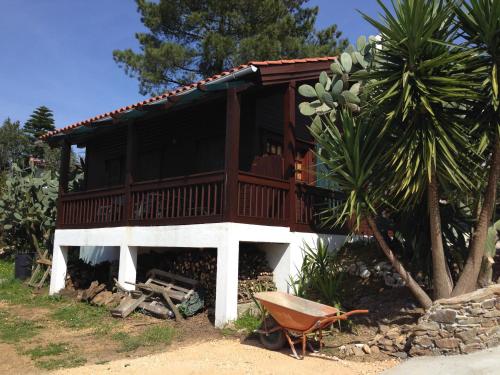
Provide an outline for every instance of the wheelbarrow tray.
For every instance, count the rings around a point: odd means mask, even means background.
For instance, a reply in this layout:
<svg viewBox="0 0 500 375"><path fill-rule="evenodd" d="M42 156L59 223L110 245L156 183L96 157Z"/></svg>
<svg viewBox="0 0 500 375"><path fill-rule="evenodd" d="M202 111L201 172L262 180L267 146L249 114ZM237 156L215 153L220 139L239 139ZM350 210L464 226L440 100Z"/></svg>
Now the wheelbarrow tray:
<svg viewBox="0 0 500 375"><path fill-rule="evenodd" d="M272 318L271 328L264 319L263 328L255 331L260 334L261 341L267 348L275 350L281 345L282 335L285 337L289 344L295 358L301 359L305 356L306 350L306 345L309 344L311 350L313 351L311 344L307 342L307 335L312 333L317 334L320 348L323 346L322 337L322 330L330 326L335 322L341 320L346 320L352 315L357 314L368 313L368 310L354 310L347 312L342 312L336 308L298 297L281 292L257 292L254 296L264 307ZM298 356L294 344L302 343L302 356ZM267 340L271 337L275 337L279 341L271 342Z"/></svg>
<svg viewBox="0 0 500 375"><path fill-rule="evenodd" d="M340 312L337 308L322 304L295 296L281 292L262 292L255 294L255 298L262 304L279 325L289 330L294 331L302 332L310 330L319 320L336 315Z"/></svg>

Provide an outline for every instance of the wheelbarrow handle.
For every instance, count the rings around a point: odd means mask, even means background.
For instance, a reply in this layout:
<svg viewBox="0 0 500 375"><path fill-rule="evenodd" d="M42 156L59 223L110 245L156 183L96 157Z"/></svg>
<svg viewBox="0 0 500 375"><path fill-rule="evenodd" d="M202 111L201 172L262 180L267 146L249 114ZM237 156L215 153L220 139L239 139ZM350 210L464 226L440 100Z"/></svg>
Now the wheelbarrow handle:
<svg viewBox="0 0 500 375"><path fill-rule="evenodd" d="M323 327L331 323L333 323L339 320L347 320L348 317L352 315L369 313L369 310L354 310L338 315L333 315L333 314L323 319L318 321L315 326L316 329L320 327Z"/></svg>

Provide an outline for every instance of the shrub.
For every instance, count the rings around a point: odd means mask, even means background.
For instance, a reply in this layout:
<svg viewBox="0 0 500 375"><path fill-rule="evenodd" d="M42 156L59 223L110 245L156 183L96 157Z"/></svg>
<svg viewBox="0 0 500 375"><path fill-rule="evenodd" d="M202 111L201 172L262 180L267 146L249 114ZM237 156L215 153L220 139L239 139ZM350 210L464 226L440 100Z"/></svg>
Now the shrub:
<svg viewBox="0 0 500 375"><path fill-rule="evenodd" d="M318 301L325 304L333 306L340 306L341 292L341 288L343 277L343 273L338 261L338 252L330 251L328 242L318 239L315 249L308 244L304 242L303 253L303 263L296 277L291 277L289 283L296 296Z"/></svg>

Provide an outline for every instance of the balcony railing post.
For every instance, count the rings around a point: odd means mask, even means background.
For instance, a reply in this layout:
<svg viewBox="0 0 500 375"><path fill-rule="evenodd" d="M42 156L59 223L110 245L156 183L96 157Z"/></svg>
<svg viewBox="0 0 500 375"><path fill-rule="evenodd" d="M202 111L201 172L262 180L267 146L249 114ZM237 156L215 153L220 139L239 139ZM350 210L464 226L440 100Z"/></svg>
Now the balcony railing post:
<svg viewBox="0 0 500 375"><path fill-rule="evenodd" d="M132 204L132 197L131 186L134 181L134 173L136 157L136 141L134 123L131 121L127 123L127 135L125 171L125 183L124 185L125 189L123 207L124 208L123 215L123 225L127 226L132 218L133 209Z"/></svg>
<svg viewBox="0 0 500 375"><path fill-rule="evenodd" d="M227 92L226 115L226 127L225 150L225 188L224 221L233 221L237 218L238 202L238 183L239 161L240 126L240 101L237 89L233 88L229 88Z"/></svg>
<svg viewBox="0 0 500 375"><path fill-rule="evenodd" d="M288 194L288 201L286 205L286 215L289 221L291 231L295 227L296 219L296 188L295 171L296 149L295 127L296 119L295 113L296 109L295 96L295 81L290 81L285 90L284 97L284 112L283 116L284 120L283 137L283 145L284 143L283 153L285 173L285 180L289 181L290 186Z"/></svg>

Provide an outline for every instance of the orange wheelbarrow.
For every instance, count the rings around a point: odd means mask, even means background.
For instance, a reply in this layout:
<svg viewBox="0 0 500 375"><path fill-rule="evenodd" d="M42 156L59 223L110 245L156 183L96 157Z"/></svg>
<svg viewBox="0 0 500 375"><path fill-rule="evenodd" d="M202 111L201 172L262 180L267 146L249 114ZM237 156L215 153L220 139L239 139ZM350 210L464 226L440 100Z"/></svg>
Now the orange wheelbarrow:
<svg viewBox="0 0 500 375"><path fill-rule="evenodd" d="M349 312L343 313L336 308L291 295L281 292L263 292L255 294L255 298L265 307L269 314L265 319L261 328L255 331L260 335L260 342L267 348L271 350L279 350L288 342L295 358L302 359L306 354L306 346L309 345L309 349L315 352L310 344L307 340L307 335L312 333L317 334L320 351L323 345L323 330L329 327L334 323L341 320L347 320L350 315L368 313L368 310L354 310ZM300 343L302 344L302 356L298 355L294 345Z"/></svg>

